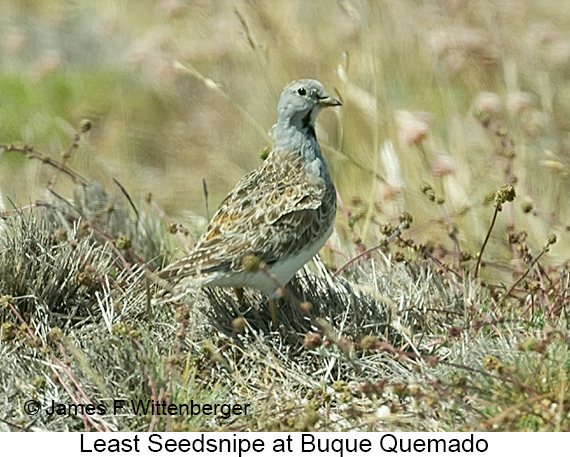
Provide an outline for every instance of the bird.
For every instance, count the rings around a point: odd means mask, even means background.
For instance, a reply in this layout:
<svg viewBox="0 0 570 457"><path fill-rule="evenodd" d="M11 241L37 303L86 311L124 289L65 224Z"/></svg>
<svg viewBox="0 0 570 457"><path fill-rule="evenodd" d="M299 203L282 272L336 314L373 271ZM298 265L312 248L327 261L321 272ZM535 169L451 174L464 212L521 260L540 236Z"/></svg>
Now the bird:
<svg viewBox="0 0 570 457"><path fill-rule="evenodd" d="M277 299L279 288L286 285L299 269L312 259L323 246L333 231L336 213L336 190L316 138L315 123L318 115L324 108L340 106L341 102L329 95L319 80L301 79L290 83L283 89L277 106L278 120L270 132L275 143L261 166L245 175L221 203L204 232L188 255L164 268L158 276L174 286L174 290L184 292L190 284L202 287L232 287L238 291L248 288L256 289L271 299Z"/></svg>

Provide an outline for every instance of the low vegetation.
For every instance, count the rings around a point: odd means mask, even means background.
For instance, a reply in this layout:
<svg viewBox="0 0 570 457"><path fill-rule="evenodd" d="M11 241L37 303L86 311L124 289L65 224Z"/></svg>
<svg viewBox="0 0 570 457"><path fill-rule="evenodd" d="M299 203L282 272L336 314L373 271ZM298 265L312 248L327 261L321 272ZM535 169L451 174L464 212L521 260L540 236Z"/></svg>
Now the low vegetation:
<svg viewBox="0 0 570 457"><path fill-rule="evenodd" d="M6 95L0 109L0 196L2 205L0 243L0 430L160 430L570 431L569 272L568 144L570 39L565 1L527 1L325 2L225 3L201 5L169 0L131 15L120 33L110 33L127 14L122 10L69 9L63 1L24 6L6 2L7 17L40 17L36 26L7 24L1 56L0 92ZM185 298L163 295L153 273L191 248L219 199L248 170L256 166L271 140L266 133L275 118L276 95L284 84L299 77L317 77L343 102L342 112L323 115L318 134L338 190L339 212L335 232L321 253L286 286L276 313L257 292L246 290L243 298L223 289L189 290ZM160 405L201 405L197 414L160 414ZM32 399L41 409L30 415ZM218 405L211 414L204 405Z"/></svg>

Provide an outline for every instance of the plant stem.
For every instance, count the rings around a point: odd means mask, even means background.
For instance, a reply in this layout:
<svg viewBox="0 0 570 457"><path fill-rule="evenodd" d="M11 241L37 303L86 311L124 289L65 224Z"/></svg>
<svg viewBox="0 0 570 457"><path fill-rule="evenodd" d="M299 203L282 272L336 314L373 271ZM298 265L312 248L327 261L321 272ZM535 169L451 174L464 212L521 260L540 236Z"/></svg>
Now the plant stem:
<svg viewBox="0 0 570 457"><path fill-rule="evenodd" d="M495 224L497 217L499 210L500 212L499 206L495 206L495 210L493 216L489 229L487 233L479 254L475 269L474 275L476 279L478 276L481 263L484 250L490 237L490 235Z"/></svg>

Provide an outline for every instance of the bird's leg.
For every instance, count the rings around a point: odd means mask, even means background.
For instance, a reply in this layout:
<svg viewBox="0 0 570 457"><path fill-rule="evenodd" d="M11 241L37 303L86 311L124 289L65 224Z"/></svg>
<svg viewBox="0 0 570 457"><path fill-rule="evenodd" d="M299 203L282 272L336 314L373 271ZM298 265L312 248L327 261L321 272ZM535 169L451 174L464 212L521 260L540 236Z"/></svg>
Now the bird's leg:
<svg viewBox="0 0 570 457"><path fill-rule="evenodd" d="M233 287L233 290L238 302L238 307L241 313L245 312L247 308L247 304L245 300L244 299L244 289L240 287Z"/></svg>
<svg viewBox="0 0 570 457"><path fill-rule="evenodd" d="M241 304L244 295L244 291L243 288L239 287L233 287L234 292L239 303L240 302Z"/></svg>
<svg viewBox="0 0 570 457"><path fill-rule="evenodd" d="M274 298L270 298L268 303L272 321L274 328L277 329L278 327L278 320L277 316L278 306L278 299Z"/></svg>

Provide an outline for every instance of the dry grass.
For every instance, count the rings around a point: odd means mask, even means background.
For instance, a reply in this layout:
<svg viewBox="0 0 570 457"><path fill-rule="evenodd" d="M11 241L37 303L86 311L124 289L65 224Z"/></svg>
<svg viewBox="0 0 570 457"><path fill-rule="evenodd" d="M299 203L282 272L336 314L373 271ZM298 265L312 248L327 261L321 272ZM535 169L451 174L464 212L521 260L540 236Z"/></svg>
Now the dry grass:
<svg viewBox="0 0 570 457"><path fill-rule="evenodd" d="M3 2L0 90L4 100L0 107L0 191L4 207L0 257L1 334L0 351L0 428L55 430L194 430L198 428L233 430L564 430L570 429L568 325L568 175L570 29L568 5L563 0L493 1L432 0L423 2L219 2L149 1L135 10L112 0L74 7L64 2ZM343 101L343 110L321 115L318 135L342 200L335 232L318 261L307 268L290 284L291 298L278 309L279 328L275 329L262 297L248 291L242 303L223 290L191 291L182 302L153 302L154 286L144 275L183 253L203 228L205 217L244 173L260 163L280 90L289 80L314 76ZM21 406L28 400L110 404L112 399L253 403L256 414L231 418L195 416L167 418L149 415L27 416ZM204 178L209 194L204 205Z"/></svg>
<svg viewBox="0 0 570 457"><path fill-rule="evenodd" d="M522 297L501 295L496 284L482 285L468 275L462 278L433 269L440 262L434 257L399 263L389 259L390 245L346 267L341 276L335 276L317 259L313 269L305 268L287 288L290 294L277 311L277 329L263 297L248 290L240 302L230 292L218 289L190 291L183 301L154 301L155 286L148 280L137 252L151 251L169 236L163 231L140 230L144 219L150 227L161 223L149 202L134 215L119 197L110 197L97 185L82 189L81 210L76 204L59 200L5 216L2 251L0 256L1 320L1 417L4 429L47 430L438 430L568 430L570 417L567 405L569 358L565 309L525 305L539 296L537 289ZM170 416L135 413L132 408L120 415L110 413L114 400L178 403L247 403L255 413L244 416ZM47 414L51 403L104 405L108 409L99 415ZM24 413L23 406L30 398L39 401L43 410L35 416ZM552 303L564 302L564 289L553 289ZM114 225L112 215L121 215L120 224ZM395 238L397 243L406 243L402 233ZM85 208L107 208L89 214ZM73 216L81 211L85 219Z"/></svg>

